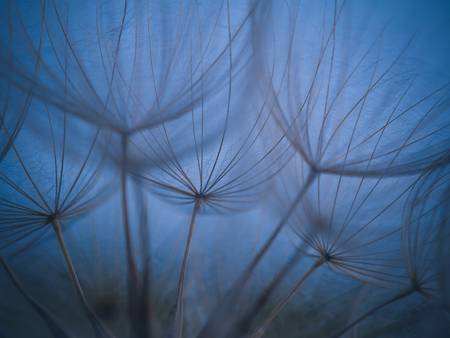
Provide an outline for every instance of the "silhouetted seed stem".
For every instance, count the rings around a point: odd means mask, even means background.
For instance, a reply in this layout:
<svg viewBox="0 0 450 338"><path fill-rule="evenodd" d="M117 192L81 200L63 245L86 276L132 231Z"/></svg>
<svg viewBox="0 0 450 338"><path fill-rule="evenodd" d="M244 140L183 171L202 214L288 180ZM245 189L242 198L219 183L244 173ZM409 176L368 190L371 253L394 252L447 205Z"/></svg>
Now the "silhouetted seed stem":
<svg viewBox="0 0 450 338"><path fill-rule="evenodd" d="M86 298L77 274L72 261L64 240L60 223L56 219L52 223L59 245L61 251L64 257L65 261L68 271L76 289L78 295L85 309L90 311Z"/></svg>
<svg viewBox="0 0 450 338"><path fill-rule="evenodd" d="M260 327L256 330L254 334L251 335L251 338L258 338L263 336L267 328L272 322L281 312L285 307L292 299L304 283L324 262L324 258L318 258L314 263L303 275L297 282L290 290L288 294L276 304L275 308L271 311L269 315Z"/></svg>
<svg viewBox="0 0 450 338"><path fill-rule="evenodd" d="M53 229L57 237L59 247L62 253L71 279L75 287L78 296L82 304L84 310L94 330L97 337L113 337L108 331L103 325L101 321L92 309L88 303L86 298L70 255L66 246L62 231L60 222L56 218L52 222Z"/></svg>
<svg viewBox="0 0 450 338"><path fill-rule="evenodd" d="M125 244L127 264L127 287L128 291L127 295L128 299L128 314L130 322L130 330L132 330L135 317L135 310L137 301L135 296L138 288L137 281L137 272L133 252L130 224L129 220L128 197L127 170L128 164L128 136L123 134L121 139L122 149L122 160L120 164L120 176L121 198L122 220L125 237Z"/></svg>
<svg viewBox="0 0 450 338"><path fill-rule="evenodd" d="M299 204L302 200L305 194L317 176L317 172L311 171L305 181L304 184L298 192L295 198L288 209L274 229L270 236L267 240L244 272L240 280L240 283L246 283L250 277L255 267L258 265L262 258L269 249L286 224L292 214L296 209Z"/></svg>
<svg viewBox="0 0 450 338"><path fill-rule="evenodd" d="M274 229L269 237L253 259L237 280L234 282L232 287L226 296L212 319L203 328L198 337L209 338L210 334L209 331L214 329L212 327L222 322L224 313L233 313L237 310L236 305L240 295L252 275L254 270L267 252L286 224L290 217L296 209L311 186L315 179L320 173L312 169L308 175L303 185L298 192L295 198L288 209ZM238 323L233 323L229 325L228 329L230 329Z"/></svg>
<svg viewBox="0 0 450 338"><path fill-rule="evenodd" d="M49 330L55 338L67 338L71 336L65 332L65 331L57 322L52 314L42 305L24 289L22 285L17 277L13 271L2 257L0 257L0 265L2 265L10 278L13 284L17 289L20 293L31 306L40 316L48 326Z"/></svg>
<svg viewBox="0 0 450 338"><path fill-rule="evenodd" d="M126 246L127 260L128 264L129 274L131 274L131 279L134 279L136 275L136 268L133 255L132 248L131 232L129 219L128 200L127 168L128 146L128 136L124 135L126 136L122 136L122 160L120 173L121 177L120 183L121 185L121 195L122 213L122 217L125 235Z"/></svg>
<svg viewBox="0 0 450 338"><path fill-rule="evenodd" d="M184 284L187 266L188 259L193 235L195 227L196 219L200 205L200 200L196 200L192 213L190 221L186 243L181 266L180 274L177 289L177 303L175 319L175 338L181 338L183 333L184 310L184 306L183 302L184 298Z"/></svg>
<svg viewBox="0 0 450 338"><path fill-rule="evenodd" d="M402 291L396 295L382 303L374 307L359 317L354 320L336 334L331 337L333 338L338 338L346 333L355 326L379 310L389 305L402 299L407 297L415 292L414 288L409 288Z"/></svg>
<svg viewBox="0 0 450 338"><path fill-rule="evenodd" d="M294 254L283 268L278 272L253 305L247 309L237 325L240 332L248 332L250 328L251 323L256 314L266 305L276 288L291 270L298 262L301 256L301 250L296 250Z"/></svg>

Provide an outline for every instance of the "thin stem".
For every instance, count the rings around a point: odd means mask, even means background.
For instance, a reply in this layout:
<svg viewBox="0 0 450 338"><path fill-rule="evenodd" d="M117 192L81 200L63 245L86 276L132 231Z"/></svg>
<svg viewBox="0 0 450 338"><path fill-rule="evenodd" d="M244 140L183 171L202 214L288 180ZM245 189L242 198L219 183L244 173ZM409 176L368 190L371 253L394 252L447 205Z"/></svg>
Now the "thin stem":
<svg viewBox="0 0 450 338"><path fill-rule="evenodd" d="M289 260L279 272L275 276L269 284L258 298L256 302L254 302L252 306L247 309L242 317L239 321L237 325L239 332L246 333L250 331L252 321L257 315L265 306L268 302L271 296L277 287L291 270L298 262L300 258L302 253L300 250L296 250L295 252Z"/></svg>
<svg viewBox="0 0 450 338"><path fill-rule="evenodd" d="M128 136L124 135L122 138L122 159L120 176L121 178L121 192L122 214L122 218L124 227L126 244L127 258L130 270L135 272L135 265L132 251L131 234L129 218L128 201L128 195L127 172Z"/></svg>
<svg viewBox="0 0 450 338"><path fill-rule="evenodd" d="M75 287L78 296L82 304L84 310L95 332L96 337L113 337L113 336L102 323L100 319L95 313L88 303L76 271L66 245L63 235L60 222L56 219L54 219L51 224L55 233L56 234L60 250L63 255L70 277Z"/></svg>
<svg viewBox="0 0 450 338"><path fill-rule="evenodd" d="M355 326L379 310L391 304L409 296L410 295L416 291L412 288L407 288L391 298L369 310L365 313L351 322L345 327L339 331L339 332L332 336L332 338L339 338Z"/></svg>
<svg viewBox="0 0 450 338"><path fill-rule="evenodd" d="M262 247L237 280L233 284L230 290L217 308L201 331L198 337L201 338L210 338L212 333L218 337L215 327L219 326L223 326L223 317L235 312L239 298L241 294L253 273L254 270L267 252L286 224L293 212L294 212L315 179L321 173L315 170L311 170L306 179L303 185L287 211L286 212ZM230 323L226 330L232 330L232 329L236 323ZM225 337L227 333L223 329L220 337Z"/></svg>
<svg viewBox="0 0 450 338"><path fill-rule="evenodd" d="M141 201L140 224L139 231L141 242L141 255L143 263L143 268L141 280L141 286L139 292L139 296L136 311L137 311L136 336L138 338L149 338L154 337L152 333L152 283L151 285L152 277L151 252L150 227L148 221L148 209L144 206L148 205L146 195L139 189L136 190L136 199Z"/></svg>
<svg viewBox="0 0 450 338"><path fill-rule="evenodd" d="M3 258L0 255L0 265L3 265L4 268L11 280L14 285L20 293L31 306L39 315L43 320L46 324L52 334L56 338L68 338L71 336L65 332L63 328L59 325L53 315L42 305L33 297L26 291L18 279L14 272Z"/></svg>
<svg viewBox="0 0 450 338"><path fill-rule="evenodd" d="M251 338L258 338L264 335L267 328L272 322L281 312L285 307L292 299L297 292L304 283L312 274L315 271L324 263L324 259L321 257L314 262L314 263L303 275L291 289L289 293L285 297L279 301L266 319L263 323L251 336Z"/></svg>
<svg viewBox="0 0 450 338"><path fill-rule="evenodd" d="M297 195L288 209L273 231L270 236L259 251L249 266L244 273L241 279L241 282L245 283L250 277L254 269L268 250L275 240L289 219L292 214L296 209L299 204L302 200L305 194L317 176L317 172L311 171L306 179L304 184L297 194Z"/></svg>
<svg viewBox="0 0 450 338"><path fill-rule="evenodd" d="M181 268L177 289L177 303L175 321L175 338L181 338L183 333L184 306L183 302L184 294L184 283L187 265L189 253L196 221L196 219L201 202L198 198L194 205L189 226L188 235L185 247Z"/></svg>
<svg viewBox="0 0 450 338"><path fill-rule="evenodd" d="M136 296L138 286L137 283L137 272L132 247L131 229L130 228L128 204L128 187L127 180L128 158L128 136L123 134L121 138L122 152L122 160L120 166L121 203L122 215L122 220L125 236L125 240L127 264L127 285L128 291L127 295L128 299L128 314L130 322L132 328L135 316L136 301L137 302Z"/></svg>

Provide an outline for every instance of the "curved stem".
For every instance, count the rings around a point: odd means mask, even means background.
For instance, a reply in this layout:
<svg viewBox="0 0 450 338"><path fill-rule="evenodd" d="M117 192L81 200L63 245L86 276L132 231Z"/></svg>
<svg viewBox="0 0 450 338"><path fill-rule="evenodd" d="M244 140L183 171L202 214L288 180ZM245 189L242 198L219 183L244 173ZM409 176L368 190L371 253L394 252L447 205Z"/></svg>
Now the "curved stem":
<svg viewBox="0 0 450 338"><path fill-rule="evenodd" d="M129 219L128 198L127 170L128 144L128 136L124 135L122 137L122 159L120 176L121 192L122 215L122 219L124 227L126 246L127 260L128 264L129 272L134 278L136 269L132 249L132 243L130 225Z"/></svg>
<svg viewBox="0 0 450 338"><path fill-rule="evenodd" d="M278 236L279 235L291 216L298 206L314 181L320 172L313 170L311 170L304 183L286 212L276 226L269 237L253 259L241 274L239 278L235 281L225 297L202 329L198 337L201 338L208 338L213 334L218 336L219 332L214 328L218 327L222 327L222 331L220 333L221 337L226 337L228 330L232 330L236 323L227 323L227 329L223 328L223 321L224 316L228 315L236 312L236 306L241 293L244 289L250 278L254 270L260 262Z"/></svg>
<svg viewBox="0 0 450 338"><path fill-rule="evenodd" d="M113 337L113 336L102 323L101 321L90 306L87 300L71 258L64 240L60 222L56 219L52 221L52 226L57 238L60 250L63 255L70 277L75 287L75 289L85 312L95 332L96 337Z"/></svg>
<svg viewBox="0 0 450 338"><path fill-rule="evenodd" d="M318 174L314 171L311 171L308 176L304 184L297 194L295 198L291 204L289 208L283 216L267 240L244 272L240 280L241 283L245 283L250 278L251 274L262 258L269 249L288 221L293 212L294 212L308 190L311 185L314 181Z"/></svg>
<svg viewBox="0 0 450 338"><path fill-rule="evenodd" d="M187 265L189 253L196 221L196 219L200 205L200 200L196 200L192 213L190 222L189 226L188 235L185 247L181 268L177 289L177 303L175 319L175 338L181 338L183 333L184 307L183 301L184 295L184 283Z"/></svg>
<svg viewBox="0 0 450 338"><path fill-rule="evenodd" d="M275 289L298 262L301 256L301 251L297 249L289 260L279 272L275 276L269 284L258 298L256 302L244 312L244 314L237 324L238 331L246 334L250 330L252 321L257 315L265 306L268 302Z"/></svg>
<svg viewBox="0 0 450 338"><path fill-rule="evenodd" d="M339 331L339 332L332 336L332 338L338 338L345 334L346 333L351 329L358 324L377 311L389 305L402 299L407 297L413 293L414 293L414 289L413 288L409 288L402 291L396 295L382 303L376 306L369 310L365 313L351 322L345 327Z"/></svg>
<svg viewBox="0 0 450 338"><path fill-rule="evenodd" d="M130 223L129 219L128 198L127 170L128 162L128 135L121 135L122 155L122 160L120 166L120 176L121 198L122 220L125 237L125 244L127 264L127 285L128 293L127 291L128 303L128 315L130 323L130 330L133 331L133 324L137 316L136 311L136 305L138 301L136 295L138 293L137 276L137 271L133 253Z"/></svg>
<svg viewBox="0 0 450 338"><path fill-rule="evenodd" d="M13 284L24 298L39 315L43 320L46 324L53 337L58 338L68 338L71 336L65 332L61 325L59 325L54 317L49 311L49 310L42 305L24 289L14 272L3 258L0 255L0 265L2 265L10 278Z"/></svg>
<svg viewBox="0 0 450 338"><path fill-rule="evenodd" d="M265 332L267 328L272 322L281 312L285 307L292 299L297 292L304 283L312 274L318 268L324 263L324 259L319 257L314 263L303 275L299 281L293 286L287 295L276 304L275 308L271 311L269 315L263 323L251 336L251 338L258 338L262 336Z"/></svg>

